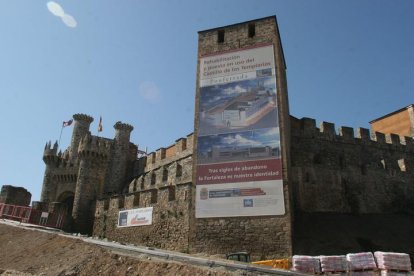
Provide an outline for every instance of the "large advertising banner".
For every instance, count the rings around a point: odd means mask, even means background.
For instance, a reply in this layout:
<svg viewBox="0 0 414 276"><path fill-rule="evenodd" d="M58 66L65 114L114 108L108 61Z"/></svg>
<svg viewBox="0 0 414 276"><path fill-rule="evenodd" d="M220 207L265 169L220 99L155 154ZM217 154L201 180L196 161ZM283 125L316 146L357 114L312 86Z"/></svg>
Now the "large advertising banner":
<svg viewBox="0 0 414 276"><path fill-rule="evenodd" d="M118 221L118 227L125 227L138 226L151 225L152 221L153 207L146 207L148 208L143 208L124 210L119 212Z"/></svg>
<svg viewBox="0 0 414 276"><path fill-rule="evenodd" d="M276 77L273 44L248 49L207 56L200 58L199 94L199 111L196 177L196 218L246 216L281 215L285 213L283 192L282 169L276 83Z"/></svg>

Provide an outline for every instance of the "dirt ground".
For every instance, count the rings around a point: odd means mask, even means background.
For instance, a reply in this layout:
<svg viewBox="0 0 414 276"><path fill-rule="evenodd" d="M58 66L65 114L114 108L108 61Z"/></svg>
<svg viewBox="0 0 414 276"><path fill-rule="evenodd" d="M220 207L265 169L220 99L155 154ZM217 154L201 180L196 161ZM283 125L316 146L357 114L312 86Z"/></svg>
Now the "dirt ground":
<svg viewBox="0 0 414 276"><path fill-rule="evenodd" d="M211 268L186 264L159 259L144 254L130 255L128 256L123 253L114 251L87 243L80 240L43 232L6 225L0 223L0 275L65 275L69 276L76 275L221 275L246 275L241 272L228 271L223 268Z"/></svg>

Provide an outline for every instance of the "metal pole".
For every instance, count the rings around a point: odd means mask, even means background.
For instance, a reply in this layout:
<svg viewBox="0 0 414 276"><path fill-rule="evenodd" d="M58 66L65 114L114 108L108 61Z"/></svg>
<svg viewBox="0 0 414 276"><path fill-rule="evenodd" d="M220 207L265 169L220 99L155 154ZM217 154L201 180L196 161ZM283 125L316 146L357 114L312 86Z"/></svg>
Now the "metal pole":
<svg viewBox="0 0 414 276"><path fill-rule="evenodd" d="M62 134L64 128L63 123L62 125L59 138L58 147L60 147L60 143Z"/></svg>

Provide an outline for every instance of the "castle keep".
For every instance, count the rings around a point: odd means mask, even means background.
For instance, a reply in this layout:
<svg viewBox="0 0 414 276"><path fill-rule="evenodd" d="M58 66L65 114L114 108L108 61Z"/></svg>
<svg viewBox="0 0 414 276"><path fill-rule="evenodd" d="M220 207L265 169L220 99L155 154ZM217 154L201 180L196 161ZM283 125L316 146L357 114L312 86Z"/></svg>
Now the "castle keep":
<svg viewBox="0 0 414 276"><path fill-rule="evenodd" d="M140 154L136 145L130 142L131 125L119 122L114 125L116 133L114 139L92 136L88 130L93 118L83 114L75 114L71 145L63 152L58 152L58 144L46 143L43 159L46 165L41 201L33 204L38 209L67 210L70 225L74 231L91 234L112 240L192 253L223 254L238 251L250 251L254 259L290 256L294 254L338 254L361 250L386 250L413 253L414 239L410 233L414 230L414 223L411 218L414 209L414 138L376 132L361 128L340 127L338 133L333 123L323 122L318 126L313 118L294 118L289 112L284 55L275 16L199 32L195 122L194 132L155 152ZM120 227L120 212L151 207L151 223L134 227ZM207 93L226 94L234 83L244 89L244 94L232 97L223 97L217 105L211 101ZM256 139L254 146L239 146L219 144L218 137L225 141ZM257 169L253 177L229 172L237 170L240 159L244 167ZM218 182L210 179L235 178L239 180ZM216 207L224 203L223 213ZM271 61L258 61L271 56ZM273 170L259 171L267 166ZM233 71L238 72L228 77L227 73ZM212 87L223 87L219 92Z"/></svg>
<svg viewBox="0 0 414 276"><path fill-rule="evenodd" d="M58 144L56 143L52 146L50 142L46 144L43 157L46 167L41 196L41 203L63 203L60 208L66 209L73 219L73 226L75 231L86 233L91 233L96 200L106 194L122 192L124 182L132 177L134 164L137 154L137 147L129 141L130 134L134 127L130 125L117 122L114 126L116 133L113 140L90 135L89 127L94 118L83 114L73 114L74 124L70 147L63 152L57 152Z"/></svg>

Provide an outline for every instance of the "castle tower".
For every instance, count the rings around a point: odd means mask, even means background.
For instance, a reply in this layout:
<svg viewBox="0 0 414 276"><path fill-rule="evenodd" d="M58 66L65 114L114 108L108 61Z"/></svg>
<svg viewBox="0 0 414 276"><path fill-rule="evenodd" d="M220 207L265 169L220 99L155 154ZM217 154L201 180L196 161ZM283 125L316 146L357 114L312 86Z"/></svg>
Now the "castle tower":
<svg viewBox="0 0 414 276"><path fill-rule="evenodd" d="M192 252L207 252L211 254L221 254L230 252L247 251L251 252L253 257L260 258L289 257L292 253L292 213L290 179L288 174L290 170L290 126L285 62L276 17L273 16L198 32L198 54L194 132L193 181L196 187L194 220L190 239L194 240ZM224 229L229 233L239 233L235 236L223 238L216 234ZM243 102L243 112L235 113L233 109ZM247 139L251 149L245 153ZM211 154L212 149L217 149L217 155ZM227 195L218 194L223 190L227 191ZM224 147L231 143L231 151ZM224 109L223 116L217 112Z"/></svg>
<svg viewBox="0 0 414 276"><path fill-rule="evenodd" d="M102 194L104 185L107 166L107 161L110 154L110 142L88 134L79 141L79 147L78 156L80 161L79 166L78 180L77 181L73 206L72 215L74 222L74 231L82 233L91 233L93 224L93 218L95 207L95 203L98 196Z"/></svg>
<svg viewBox="0 0 414 276"><path fill-rule="evenodd" d="M109 178L105 188L105 192L111 193L116 192L120 192L124 183L126 179L126 175L129 161L131 156L130 151L130 134L133 130L133 126L121 122L117 122L114 126L116 132L114 141L114 145L112 157L109 174Z"/></svg>
<svg viewBox="0 0 414 276"><path fill-rule="evenodd" d="M90 133L89 130L90 125L93 121L93 117L83 114L76 114L72 116L75 122L72 135L70 148L69 151L69 162L74 163L76 162L78 154L78 148L80 140L87 134Z"/></svg>
<svg viewBox="0 0 414 276"><path fill-rule="evenodd" d="M60 159L57 153L58 145L56 141L52 148L51 142L50 141L45 145L43 157L43 161L45 162L46 166L43 183L41 195L41 202L49 202L54 200L56 192L56 185L52 181L52 174L53 170L59 166Z"/></svg>

